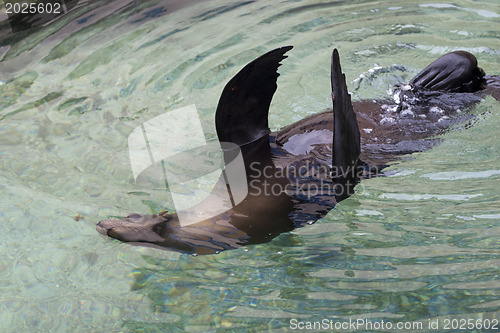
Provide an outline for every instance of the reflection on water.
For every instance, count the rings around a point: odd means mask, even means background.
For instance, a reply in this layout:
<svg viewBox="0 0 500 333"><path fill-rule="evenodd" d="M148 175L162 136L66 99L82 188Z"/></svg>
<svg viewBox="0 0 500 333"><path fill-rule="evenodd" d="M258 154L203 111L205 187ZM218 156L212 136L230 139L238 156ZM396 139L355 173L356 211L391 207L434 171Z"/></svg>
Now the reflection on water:
<svg viewBox="0 0 500 333"><path fill-rule="evenodd" d="M329 107L329 53L337 46L355 99L382 97L394 82L404 82L440 54L461 48L476 54L484 71L497 75L500 52L496 24L499 15L497 1L456 1L453 5L396 1L319 2L302 0L277 2L241 1L230 4L217 0L202 1L82 1L75 9L48 26L13 34L2 10L0 25L0 215L2 222L0 273L0 326L3 331L208 331L226 327L234 331L288 331L291 319L318 321L324 318L336 321L365 318L375 321L421 321L453 319L490 319L499 317L498 284L500 216L498 184L500 165L498 136L499 104L490 97L474 109L477 119L467 129L446 133L442 144L425 153L407 157L392 167L393 176L361 182L355 195L342 203L317 223L280 236L271 242L202 258L130 247L98 237L94 223L109 216L124 216L128 211L155 212L172 205L157 199L159 194L135 184L128 160L127 137L140 124L168 110L196 103L207 142L216 138L213 119L218 97L227 80L243 65L264 52L282 45L296 46L280 70L279 87L271 107L270 125L276 129Z"/></svg>

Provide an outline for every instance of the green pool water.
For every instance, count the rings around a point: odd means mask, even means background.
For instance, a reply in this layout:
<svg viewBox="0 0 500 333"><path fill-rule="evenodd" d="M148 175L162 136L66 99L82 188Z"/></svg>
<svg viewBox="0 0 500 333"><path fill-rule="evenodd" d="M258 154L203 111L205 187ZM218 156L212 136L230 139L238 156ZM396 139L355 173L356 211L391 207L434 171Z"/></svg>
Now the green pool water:
<svg viewBox="0 0 500 333"><path fill-rule="evenodd" d="M100 236L94 228L97 221L131 212L150 213L171 207L170 201L135 183L130 166L127 144L129 134L144 122L165 112L195 103L208 141L215 140L214 112L223 86L242 66L267 51L283 45L295 45L279 70L278 88L271 106L270 125L274 130L331 107L329 73L331 48L338 48L353 100L383 98L392 84L406 81L441 54L460 49L474 53L486 73L500 75L500 9L496 0L440 2L404 1L204 1L82 1L72 10L47 26L12 33L3 6L0 10L0 332L250 332L345 331L374 332L494 332L493 323L500 318L500 135L500 104L490 96L470 111L477 116L471 123L456 125L441 137L441 144L426 152L405 156L389 168L391 176L361 181L354 194L313 225L285 233L270 242L202 257L130 246ZM337 326L358 320L364 325ZM398 323L409 325L407 330L396 329ZM387 71L372 71L379 66Z"/></svg>

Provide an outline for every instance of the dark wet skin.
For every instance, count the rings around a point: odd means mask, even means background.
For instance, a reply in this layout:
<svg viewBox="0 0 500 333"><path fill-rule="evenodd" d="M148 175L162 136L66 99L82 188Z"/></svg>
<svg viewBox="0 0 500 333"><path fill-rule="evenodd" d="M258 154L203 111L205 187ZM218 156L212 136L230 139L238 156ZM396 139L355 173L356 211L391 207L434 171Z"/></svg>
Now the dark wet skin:
<svg viewBox="0 0 500 333"><path fill-rule="evenodd" d="M131 214L124 218L100 221L96 226L99 233L131 244L195 254L210 254L247 245L266 242L280 234L314 222L323 217L340 201L352 195L355 186L362 178L374 176L387 164L402 155L428 149L436 143L435 135L442 132L451 125L470 118L466 111L486 95L491 95L499 101L500 79L496 76L485 76L473 55L463 51L448 54L438 59L411 80L409 85L397 88L393 100L351 102L336 49L332 56L332 88L333 110L312 115L275 133L270 133L267 122L270 102L276 89L277 69L291 46L271 51L245 66L224 88L216 113L216 125L219 141L235 143L240 146L247 173L248 195L243 201L224 213L187 226L181 226L177 214L167 212L151 215ZM196 207L202 208L212 204L210 196ZM214 196L225 186L217 184L212 192Z"/></svg>

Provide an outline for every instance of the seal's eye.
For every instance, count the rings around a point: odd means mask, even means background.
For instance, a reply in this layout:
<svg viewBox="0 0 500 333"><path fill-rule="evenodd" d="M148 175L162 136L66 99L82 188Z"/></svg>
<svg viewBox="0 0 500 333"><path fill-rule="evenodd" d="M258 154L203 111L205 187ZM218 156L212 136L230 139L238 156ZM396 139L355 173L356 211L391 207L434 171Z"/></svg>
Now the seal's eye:
<svg viewBox="0 0 500 333"><path fill-rule="evenodd" d="M126 218L133 219L138 219L142 216L141 215L136 213L134 213L127 215Z"/></svg>

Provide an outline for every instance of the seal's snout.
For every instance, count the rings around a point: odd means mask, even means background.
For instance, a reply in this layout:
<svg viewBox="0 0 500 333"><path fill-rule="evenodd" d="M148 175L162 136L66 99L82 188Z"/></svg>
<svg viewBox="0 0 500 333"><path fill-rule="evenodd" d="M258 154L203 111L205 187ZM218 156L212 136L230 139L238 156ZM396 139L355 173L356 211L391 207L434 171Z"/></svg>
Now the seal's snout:
<svg viewBox="0 0 500 333"><path fill-rule="evenodd" d="M105 236L107 236L107 234L108 228L106 228L103 222L105 222L106 221L102 221L98 223L97 222L96 229L100 234L101 234Z"/></svg>
<svg viewBox="0 0 500 333"><path fill-rule="evenodd" d="M108 232L115 227L120 225L120 221L118 220L104 220L97 223L96 228L97 231L101 234L105 236L109 236Z"/></svg>
<svg viewBox="0 0 500 333"><path fill-rule="evenodd" d="M166 216L157 214L151 215L143 215L135 213L132 213L121 219L114 219L102 220L96 224L96 229L99 234L106 236L125 242L148 242L152 243L165 241L165 239L156 233L155 229L159 224L164 223L169 219Z"/></svg>

